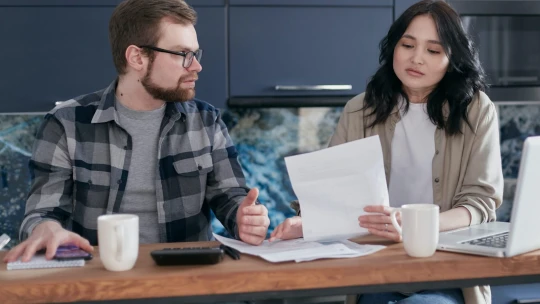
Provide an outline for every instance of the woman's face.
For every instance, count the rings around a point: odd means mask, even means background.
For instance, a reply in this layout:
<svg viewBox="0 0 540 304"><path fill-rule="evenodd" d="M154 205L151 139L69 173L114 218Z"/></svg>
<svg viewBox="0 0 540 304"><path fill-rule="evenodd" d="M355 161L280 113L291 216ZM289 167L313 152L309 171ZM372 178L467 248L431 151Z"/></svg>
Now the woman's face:
<svg viewBox="0 0 540 304"><path fill-rule="evenodd" d="M405 91L425 92L427 94L434 89L444 76L447 71L449 64L449 59L443 48L436 29L436 24L430 15L421 15L414 18L401 38L395 47L393 61L393 67L395 73L402 83Z"/></svg>

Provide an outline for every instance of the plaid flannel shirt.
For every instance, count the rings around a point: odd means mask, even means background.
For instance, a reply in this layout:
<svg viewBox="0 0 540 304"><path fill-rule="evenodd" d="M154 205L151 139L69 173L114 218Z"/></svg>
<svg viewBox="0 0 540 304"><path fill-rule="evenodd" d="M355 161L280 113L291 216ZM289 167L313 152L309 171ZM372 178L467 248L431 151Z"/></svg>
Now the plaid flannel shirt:
<svg viewBox="0 0 540 304"><path fill-rule="evenodd" d="M103 90L66 101L47 114L37 134L29 166L32 180L32 186L27 200L25 216L20 229L20 240L26 239L37 224L49 220L57 221L64 227L88 239L92 245L97 245L97 216L118 213L122 205L127 203L123 198L130 169L130 161L132 153L132 141L130 135L118 124L118 114L115 108L115 96L116 80L110 86ZM160 242L203 241L212 239L210 208L216 216L232 236L237 237L236 213L239 205L248 192L242 170L237 158L237 153L218 110L205 102L195 100L187 102L168 102L160 129L158 164L156 171L156 193Z"/></svg>

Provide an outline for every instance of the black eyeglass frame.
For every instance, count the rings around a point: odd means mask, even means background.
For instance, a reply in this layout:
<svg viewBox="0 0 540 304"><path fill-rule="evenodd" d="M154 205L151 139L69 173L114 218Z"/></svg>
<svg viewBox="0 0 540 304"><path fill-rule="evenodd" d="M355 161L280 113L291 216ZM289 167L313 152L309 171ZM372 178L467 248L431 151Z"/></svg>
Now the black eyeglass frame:
<svg viewBox="0 0 540 304"><path fill-rule="evenodd" d="M193 52L194 51L182 51L178 52L160 48L153 46L147 45L143 45L138 47L148 49L159 52L167 53L184 57L182 66L185 68L189 68L190 67L192 63L195 57L200 64L203 52L203 49L199 49ZM186 58L187 60L189 54L192 54L187 65L186 64Z"/></svg>

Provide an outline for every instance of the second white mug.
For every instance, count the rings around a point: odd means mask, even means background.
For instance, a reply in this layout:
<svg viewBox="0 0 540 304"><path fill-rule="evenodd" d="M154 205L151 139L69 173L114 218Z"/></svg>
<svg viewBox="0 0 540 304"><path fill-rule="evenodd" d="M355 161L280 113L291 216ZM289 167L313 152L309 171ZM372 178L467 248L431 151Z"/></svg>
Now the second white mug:
<svg viewBox="0 0 540 304"><path fill-rule="evenodd" d="M439 236L439 206L432 204L409 204L393 210L391 214L392 223L396 230L401 234L405 250L409 256L416 257L428 257L434 254L438 244ZM401 213L401 227L397 221L396 216L398 212Z"/></svg>

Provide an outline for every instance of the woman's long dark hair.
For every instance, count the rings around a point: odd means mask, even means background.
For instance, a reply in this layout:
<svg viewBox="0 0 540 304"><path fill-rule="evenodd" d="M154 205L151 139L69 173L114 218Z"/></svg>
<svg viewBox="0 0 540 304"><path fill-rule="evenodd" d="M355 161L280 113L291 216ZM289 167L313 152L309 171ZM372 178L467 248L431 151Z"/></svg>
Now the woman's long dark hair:
<svg viewBox="0 0 540 304"><path fill-rule="evenodd" d="M411 22L417 16L427 14L432 17L436 25L438 34L449 60L449 66L448 71L436 87L427 97L427 110L430 120L449 135L461 134L462 121L470 126L467 114L467 109L475 94L485 89L485 75L480 63L477 51L464 29L459 14L444 1L426 0L417 3L407 9L391 26L386 37L380 43L380 67L368 83L365 96L365 109L371 109L375 119L371 126L384 122L398 103L399 96L405 97L408 109L409 100L402 88L402 84L394 72L393 63L394 49ZM448 118L443 114L443 106L447 100L449 108Z"/></svg>

